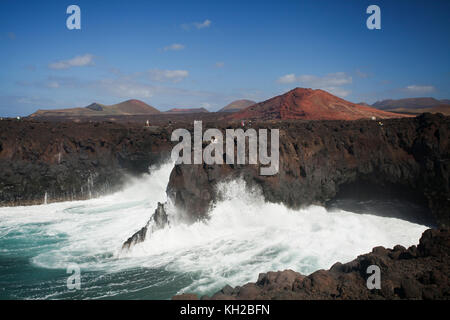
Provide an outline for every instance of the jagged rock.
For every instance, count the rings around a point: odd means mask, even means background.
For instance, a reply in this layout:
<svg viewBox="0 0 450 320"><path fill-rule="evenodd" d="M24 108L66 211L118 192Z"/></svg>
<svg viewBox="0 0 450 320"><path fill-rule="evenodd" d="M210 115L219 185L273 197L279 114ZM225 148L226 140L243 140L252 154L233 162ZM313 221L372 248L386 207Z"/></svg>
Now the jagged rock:
<svg viewBox="0 0 450 320"><path fill-rule="evenodd" d="M152 218L155 224L154 225L156 229L160 229L165 227L169 224L168 217L163 204L158 202L157 208Z"/></svg>
<svg viewBox="0 0 450 320"><path fill-rule="evenodd" d="M211 299L365 299L450 299L450 229L429 229L423 233L417 251L417 255L406 260L392 255L393 252L402 252L415 251L415 245L407 249L397 245L394 249L386 249L379 247L374 248L371 253L365 254L346 264L337 263L329 270L319 270L308 276L289 270L260 274L256 283L249 283L234 289L228 286L212 296ZM368 277L367 266L377 264L381 270L381 289L368 289L366 283ZM175 296L179 299L183 299L183 296Z"/></svg>
<svg viewBox="0 0 450 320"><path fill-rule="evenodd" d="M134 234L129 238L127 240L122 246L122 250L128 250L133 246L138 243L145 241L148 228L150 221L145 225L145 226Z"/></svg>
<svg viewBox="0 0 450 320"><path fill-rule="evenodd" d="M163 228L169 225L168 216L162 203L158 202L157 208L152 216L145 226L130 237L122 246L122 250L129 249L134 245L141 242L145 241L150 226L150 233Z"/></svg>

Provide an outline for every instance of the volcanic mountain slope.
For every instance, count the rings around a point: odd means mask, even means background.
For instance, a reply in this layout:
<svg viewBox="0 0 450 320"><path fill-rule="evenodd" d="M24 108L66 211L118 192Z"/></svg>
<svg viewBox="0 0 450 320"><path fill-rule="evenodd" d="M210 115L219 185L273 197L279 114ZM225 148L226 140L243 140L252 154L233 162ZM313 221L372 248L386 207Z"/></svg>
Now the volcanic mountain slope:
<svg viewBox="0 0 450 320"><path fill-rule="evenodd" d="M448 99L438 100L434 98L428 97L422 97L420 98L410 98L394 100L392 99L384 100L375 102L372 106L378 109L383 110L389 110L397 108L401 108L416 109L436 107L440 105L446 104L450 104Z"/></svg>
<svg viewBox="0 0 450 320"><path fill-rule="evenodd" d="M204 108L173 108L165 112L168 113L177 114L192 113L205 113L210 112Z"/></svg>
<svg viewBox="0 0 450 320"><path fill-rule="evenodd" d="M219 112L237 112L246 108L252 105L256 104L256 102L251 100L243 99L239 100L236 100L232 102L223 108L218 111Z"/></svg>
<svg viewBox="0 0 450 320"><path fill-rule="evenodd" d="M70 108L66 109L44 110L39 110L28 117L32 118L51 117L88 117L122 115L147 115L160 113L160 111L153 107L139 100L132 99L113 105L105 105L97 103L93 103L85 108Z"/></svg>
<svg viewBox="0 0 450 320"><path fill-rule="evenodd" d="M390 112L396 112L401 113L412 114L417 115L423 113L441 113L448 116L450 115L450 104L443 104L438 106L423 108L408 108L404 107L400 108L389 109Z"/></svg>
<svg viewBox="0 0 450 320"><path fill-rule="evenodd" d="M397 118L407 116L379 110L369 107L355 104L335 96L325 91L318 89L317 90L302 88L296 88L284 94L256 104L236 113L230 115L230 119L242 120L240 119L272 120L279 119L283 120L294 119L317 120L353 120L365 118Z"/></svg>

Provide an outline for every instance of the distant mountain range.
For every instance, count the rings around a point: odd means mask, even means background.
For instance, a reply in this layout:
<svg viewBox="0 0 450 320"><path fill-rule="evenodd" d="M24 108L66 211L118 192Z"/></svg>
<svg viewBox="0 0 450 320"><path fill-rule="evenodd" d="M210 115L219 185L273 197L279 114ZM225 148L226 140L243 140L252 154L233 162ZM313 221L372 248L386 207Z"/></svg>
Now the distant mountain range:
<svg viewBox="0 0 450 320"><path fill-rule="evenodd" d="M441 113L445 115L450 115L450 104L442 104L437 106L425 108L398 108L390 109L387 111L400 113L411 114L416 115L424 113Z"/></svg>
<svg viewBox="0 0 450 320"><path fill-rule="evenodd" d="M251 100L243 99L234 101L217 111L231 113L225 117L231 119L259 119L263 120L282 119L331 120L353 120L363 118L388 118L420 114L425 112L450 114L450 99L439 100L429 97L378 101L371 106L363 102L355 104L335 96L323 90L317 89L296 88L290 91L262 102L257 103ZM95 103L83 108L76 108L45 110L39 110L29 116L31 118L65 118L75 120L88 119L92 117L108 117L132 115L133 116L162 114L159 110L139 100L133 99L112 105L106 105ZM166 114L179 114L208 113L209 111L204 108L174 108L162 113Z"/></svg>
<svg viewBox="0 0 450 320"><path fill-rule="evenodd" d="M173 108L165 112L166 113L178 114L191 113L205 113L210 112L204 108Z"/></svg>
<svg viewBox="0 0 450 320"><path fill-rule="evenodd" d="M410 98L394 100L390 99L375 102L372 106L382 110L386 110L398 108L402 108L415 109L435 107L442 105L450 104L450 100L448 99L438 100L434 98L428 97L422 97L420 98Z"/></svg>
<svg viewBox="0 0 450 320"><path fill-rule="evenodd" d="M354 120L364 118L395 118L407 116L375 109L371 107L355 104L340 98L320 89L316 90L301 88L296 88L284 94L256 104L229 116L232 119L244 119L267 120L279 119L282 120L294 119L317 120Z"/></svg>
<svg viewBox="0 0 450 320"><path fill-rule="evenodd" d="M223 108L218 111L219 112L237 112L246 108L252 105L256 104L256 102L251 100L243 99L241 100L237 100L232 102Z"/></svg>
<svg viewBox="0 0 450 320"><path fill-rule="evenodd" d="M52 110L39 110L29 116L30 118L47 117L73 117L77 116L82 117L108 116L129 115L145 115L158 114L161 112L153 107L139 100L132 99L113 105L105 105L97 103L93 103L87 107L81 108L56 109Z"/></svg>
<svg viewBox="0 0 450 320"><path fill-rule="evenodd" d="M445 115L450 115L450 99L445 99L439 100L434 98L428 97L424 97L420 98L411 98L394 100L390 99L388 100L378 101L372 105L372 106L382 110L393 112L412 114L419 114L427 112L432 113L441 113Z"/></svg>

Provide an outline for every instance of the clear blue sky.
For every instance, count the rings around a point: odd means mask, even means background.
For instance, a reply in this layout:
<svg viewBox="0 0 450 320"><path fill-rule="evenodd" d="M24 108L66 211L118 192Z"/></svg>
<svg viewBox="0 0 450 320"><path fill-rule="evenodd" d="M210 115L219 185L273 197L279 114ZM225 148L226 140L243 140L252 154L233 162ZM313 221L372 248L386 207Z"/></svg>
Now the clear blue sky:
<svg viewBox="0 0 450 320"><path fill-rule="evenodd" d="M73 0L43 1L1 0L0 5L0 116L28 115L38 109L86 106L92 102L111 104L130 98L140 99L162 110L174 107L204 107L214 111L235 99L245 98L260 101L297 87L322 88L351 101L372 103L381 99L426 96L450 99L450 1L415 1L409 0L369 1L347 0L234 1L230 0L184 1L112 1ZM81 30L67 30L66 25L66 7L76 3L81 9ZM366 26L366 9L372 3L381 7L381 30L368 30Z"/></svg>

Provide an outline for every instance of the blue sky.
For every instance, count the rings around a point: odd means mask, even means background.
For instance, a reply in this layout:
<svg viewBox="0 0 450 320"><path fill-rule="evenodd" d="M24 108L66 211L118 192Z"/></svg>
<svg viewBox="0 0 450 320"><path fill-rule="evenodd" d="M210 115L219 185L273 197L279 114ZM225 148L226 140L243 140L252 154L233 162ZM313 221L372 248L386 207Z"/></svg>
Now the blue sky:
<svg viewBox="0 0 450 320"><path fill-rule="evenodd" d="M233 100L246 98L261 101L296 87L322 88L351 101L372 103L380 99L427 96L450 99L450 1L421 1L401 0L379 1L345 0L235 1L231 0L189 1L134 1L88 1L80 0L39 1L1 0L0 5L0 116L28 115L38 109L46 109L85 106L93 102L111 104L132 98L140 99L162 111L174 107L204 107L214 112ZM66 7L76 3L81 9L81 30L68 30L66 26ZM366 26L366 7L376 3L381 9L381 30L368 30Z"/></svg>

